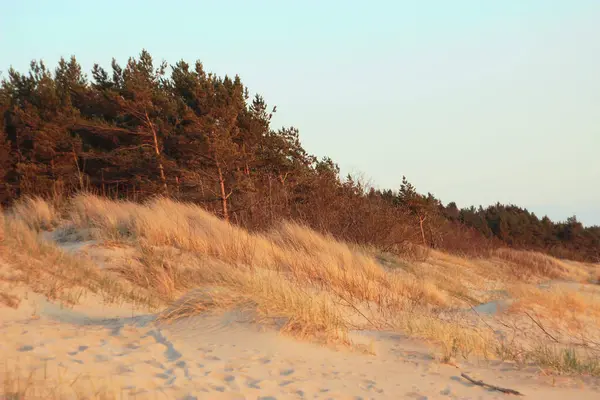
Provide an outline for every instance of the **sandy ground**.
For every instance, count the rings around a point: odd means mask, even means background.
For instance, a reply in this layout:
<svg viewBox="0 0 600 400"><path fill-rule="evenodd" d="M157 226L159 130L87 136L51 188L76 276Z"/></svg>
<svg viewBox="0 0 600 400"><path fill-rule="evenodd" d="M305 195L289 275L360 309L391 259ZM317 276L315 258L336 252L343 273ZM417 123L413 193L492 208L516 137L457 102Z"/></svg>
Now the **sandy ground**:
<svg viewBox="0 0 600 400"><path fill-rule="evenodd" d="M97 298L89 297L72 309L62 308L35 294L28 294L18 309L0 308L0 351L3 361L0 366L2 374L27 371L25 386L31 386L30 393L38 385L61 382L57 398L83 398L82 394L99 393L107 390L120 399L393 399L501 399L514 397L473 385L459 376L463 372L476 379L517 390L532 399L600 399L600 389L595 382L572 378L554 378L542 375L534 368L519 371L509 363L461 364L459 368L441 363L433 358L434 350L421 343L396 334L368 332L355 333L366 342L372 342L376 355L332 349L292 339L243 321L243 315L234 313L202 316L171 324L159 324L151 314L125 306L102 306Z"/></svg>

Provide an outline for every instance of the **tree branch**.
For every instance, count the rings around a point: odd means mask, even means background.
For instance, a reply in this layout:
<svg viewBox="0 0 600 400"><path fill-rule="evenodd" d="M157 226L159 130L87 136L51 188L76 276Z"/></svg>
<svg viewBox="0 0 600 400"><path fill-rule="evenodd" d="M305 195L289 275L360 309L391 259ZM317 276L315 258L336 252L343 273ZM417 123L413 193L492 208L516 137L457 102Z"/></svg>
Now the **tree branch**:
<svg viewBox="0 0 600 400"><path fill-rule="evenodd" d="M527 315L543 332L550 338L554 341L554 342L559 343L559 340L558 340L553 336L535 319L526 311L524 311L525 315Z"/></svg>
<svg viewBox="0 0 600 400"><path fill-rule="evenodd" d="M523 394L517 391L512 389L504 388L489 384L482 382L484 381L478 380L474 380L464 373L461 373L461 377L462 377L475 385L489 388L493 390L499 391L503 393L516 395L519 396L524 396Z"/></svg>

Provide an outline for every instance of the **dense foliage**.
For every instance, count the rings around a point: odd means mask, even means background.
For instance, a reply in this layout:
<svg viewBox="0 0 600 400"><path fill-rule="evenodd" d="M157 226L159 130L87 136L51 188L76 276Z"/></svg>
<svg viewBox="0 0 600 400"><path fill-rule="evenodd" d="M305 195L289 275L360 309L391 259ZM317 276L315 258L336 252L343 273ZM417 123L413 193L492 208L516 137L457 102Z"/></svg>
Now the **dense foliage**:
<svg viewBox="0 0 600 400"><path fill-rule="evenodd" d="M251 100L239 77L219 77L206 72L200 62L190 65L183 61L169 67L165 62L157 66L148 52L142 51L138 58L131 58L123 67L113 59L110 72L95 64L89 80L74 57L69 60L62 59L53 71L42 63L34 61L26 74L10 69L0 88L0 201L6 203L25 195L60 196L83 190L109 196L139 200L159 194L202 204L224 218L252 229L261 229L282 218L298 220L344 239L404 252L414 243L460 252L481 252L501 244L545 251L564 257L592 260L600 259L600 227L583 227L574 217L564 222L556 223L515 206L496 205L491 207L459 209L453 202L445 206L431 194L421 196L405 178L399 191L368 189L350 177L340 179L338 166L330 158L319 159L307 153L301 145L297 129L291 127L274 130L270 123L273 111L258 94Z"/></svg>

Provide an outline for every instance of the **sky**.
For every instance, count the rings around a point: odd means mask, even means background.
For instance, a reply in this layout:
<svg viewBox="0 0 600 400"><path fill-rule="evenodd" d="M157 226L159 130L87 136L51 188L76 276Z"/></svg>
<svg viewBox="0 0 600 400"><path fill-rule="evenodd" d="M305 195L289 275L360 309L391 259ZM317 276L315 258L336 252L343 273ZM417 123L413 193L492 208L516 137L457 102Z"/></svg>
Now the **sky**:
<svg viewBox="0 0 600 400"><path fill-rule="evenodd" d="M431 192L445 203L454 201L460 206L514 203L543 216L562 221L575 214L584 225L600 225L600 25L600 0L539 0L319 1L200 1L108 0L94 1L56 0L52 1L0 0L0 72L12 67L25 72L31 59L41 59L53 67L60 57L74 54L88 73L95 62L108 67L113 56L122 63L146 48L157 61L201 60L206 70L222 75L239 75L251 93L260 93L270 105L277 105L273 127L296 126L305 149L318 156L328 156L338 163L343 174L359 174L377 188L399 188L403 174L421 193Z"/></svg>

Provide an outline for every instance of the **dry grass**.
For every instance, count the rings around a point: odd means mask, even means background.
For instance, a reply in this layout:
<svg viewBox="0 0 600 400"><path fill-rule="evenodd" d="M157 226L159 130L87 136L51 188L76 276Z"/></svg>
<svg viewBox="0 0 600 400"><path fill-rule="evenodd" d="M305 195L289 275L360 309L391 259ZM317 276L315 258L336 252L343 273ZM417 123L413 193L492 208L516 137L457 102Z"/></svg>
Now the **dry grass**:
<svg viewBox="0 0 600 400"><path fill-rule="evenodd" d="M31 201L27 199L24 206L20 203L15 206L19 212L13 212L3 217L2 227L5 233L5 238L0 244L0 257L6 262L12 266L12 281L16 283L25 284L34 291L42 294L51 299L58 300L67 305L75 305L85 290L102 295L105 300L110 301L124 300L147 305L156 305L151 296L140 292L135 288L125 285L107 274L103 273L83 257L66 253L53 243L42 239L39 234L34 228L42 225L30 224L34 221L38 221L38 217L32 217L28 219L20 214L27 206L40 205L42 211L38 214L43 215L49 207L38 201ZM36 215L35 209L31 209L29 215Z"/></svg>
<svg viewBox="0 0 600 400"><path fill-rule="evenodd" d="M204 281L211 289L193 291L177 302L160 316L164 320L174 320L217 309L237 308L248 310L256 322L275 324L283 332L296 337L314 339L324 342L347 343L348 325L341 308L327 292L310 291L282 277L279 273L267 270L256 270L232 269L227 265L217 263L204 269Z"/></svg>
<svg viewBox="0 0 600 400"><path fill-rule="evenodd" d="M401 260L389 254L385 255L385 267L377 250L357 248L297 224L282 222L263 234L255 234L224 222L199 206L158 198L143 204L112 201L89 195L79 195L71 200L61 212L40 199L26 199L9 213L3 226L6 230L4 250L12 264L18 264L26 282L45 294L56 297L58 293L73 293L66 289L81 288L105 294L105 298L155 302L171 305L160 315L163 320L172 320L212 311L234 308L248 309L257 321L273 324L287 334L327 342L348 343L349 329L395 329L441 344L443 360L475 354L487 357L511 354L534 354L533 347L522 351L522 344L499 341L488 325L464 317L461 310L494 299L498 292L509 290L517 300L514 310L536 308L547 311L547 318L562 318L567 312L577 316L596 314L596 306L575 294L547 294L536 290L534 284L544 279L566 279L585 281L591 274L587 265L560 261L542 254L504 249L494 251L487 259L469 259L429 250L423 259ZM64 253L56 245L39 240L38 230L55 229L59 235L98 240L100 246L123 246L135 248L134 255L123 262L111 262L106 270L95 268L88 260Z"/></svg>
<svg viewBox="0 0 600 400"><path fill-rule="evenodd" d="M387 271L378 261L365 252L296 224L282 223L265 234L253 234L224 222L200 207L159 198L141 205L127 202L114 202L83 194L73 199L68 214L72 226L78 230L90 232L94 239L127 242L138 248L138 256L128 264L116 266L112 269L134 284L152 292L165 301L172 301L195 287L221 287L229 300L236 298L235 304L254 304L259 315L275 320L286 319L281 330L300 336L319 336L328 341L344 341L349 325L344 320L353 320L352 326L365 326L373 322L365 313L387 314L404 310L409 306L438 307L448 305L449 296L434 284L412 275ZM187 300L181 314L186 315L194 309ZM198 310L205 310L208 306L199 301Z"/></svg>
<svg viewBox="0 0 600 400"><path fill-rule="evenodd" d="M85 376L71 376L65 376L63 367L50 368L46 367L34 369L24 368L19 365L5 361L0 370L0 399L13 400L56 400L68 398L95 400L114 400L124 397L114 394L122 391L111 389L110 380L100 380Z"/></svg>
<svg viewBox="0 0 600 400"><path fill-rule="evenodd" d="M600 357L596 354L587 354L580 349L576 348L564 348L548 346L543 345L536 348L528 353L527 357L529 361L548 368L552 371L562 374L594 376L600 376Z"/></svg>
<svg viewBox="0 0 600 400"><path fill-rule="evenodd" d="M26 197L13 205L11 212L12 216L26 224L31 229L35 231L46 230L52 230L59 224L59 214L53 204L39 197Z"/></svg>
<svg viewBox="0 0 600 400"><path fill-rule="evenodd" d="M441 361L446 362L461 357L467 358L472 355L481 356L487 359L498 355L496 352L497 340L485 326L473 326L460 319L449 319L434 313L400 313L393 320L394 328L413 336L431 341L440 345Z"/></svg>
<svg viewBox="0 0 600 400"><path fill-rule="evenodd" d="M232 265L250 265L266 269L292 274L295 280L318 286L338 289L361 301L387 302L400 302L392 296L399 291L413 291L415 285L402 289L402 283L386 272L375 259L342 243L295 224L283 223L264 235L251 234L244 230L225 223L198 206L178 203L167 199L158 199L142 205L125 202L118 203L91 196L79 196L73 200L72 221L77 228L91 230L97 239L129 240L136 243L142 240L149 246L170 246L182 251L201 254ZM435 304L444 303L444 294L433 292L430 285L424 294Z"/></svg>
<svg viewBox="0 0 600 400"><path fill-rule="evenodd" d="M521 280L533 277L544 277L552 279L572 279L580 281L589 279L589 271L579 266L574 263L570 264L552 257L538 252L507 249L497 249L492 252L492 256L507 262L513 274Z"/></svg>
<svg viewBox="0 0 600 400"><path fill-rule="evenodd" d="M20 298L16 296L9 293L0 292L0 304L3 304L8 307L17 309L20 303Z"/></svg>
<svg viewBox="0 0 600 400"><path fill-rule="evenodd" d="M507 311L514 314L522 314L527 313L543 320L546 325L547 329L555 331L555 336L589 335L600 330L600 291L594 288L588 289L571 287L557 284L545 289L529 285L519 284L508 289L514 301Z"/></svg>
<svg viewBox="0 0 600 400"><path fill-rule="evenodd" d="M586 293L582 290L574 289L569 289L563 286L555 285L547 289L543 289L529 285L520 284L509 288L510 296L517 300L512 305L512 309L531 309L535 307L543 309L557 318L563 318L568 314L580 314L587 312L595 316L600 316L600 292L593 293L593 292Z"/></svg>

